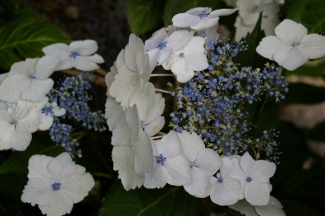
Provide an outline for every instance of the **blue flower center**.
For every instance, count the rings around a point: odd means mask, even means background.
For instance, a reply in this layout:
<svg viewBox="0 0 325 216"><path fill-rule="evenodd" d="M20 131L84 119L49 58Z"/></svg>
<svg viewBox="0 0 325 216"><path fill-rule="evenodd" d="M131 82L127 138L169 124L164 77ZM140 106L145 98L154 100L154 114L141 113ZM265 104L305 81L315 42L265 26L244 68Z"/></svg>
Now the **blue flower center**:
<svg viewBox="0 0 325 216"><path fill-rule="evenodd" d="M252 178L251 177L247 177L246 180L247 182L251 182L252 180Z"/></svg>
<svg viewBox="0 0 325 216"><path fill-rule="evenodd" d="M53 191L54 189L55 191L60 189L61 183L54 182L56 183L52 184Z"/></svg>
<svg viewBox="0 0 325 216"><path fill-rule="evenodd" d="M222 183L223 182L223 178L221 177L219 177L218 180L219 183Z"/></svg>
<svg viewBox="0 0 325 216"><path fill-rule="evenodd" d="M206 10L201 10L203 11L199 14L197 15L201 18L200 19L204 18L208 16L208 14Z"/></svg>
<svg viewBox="0 0 325 216"><path fill-rule="evenodd" d="M81 55L77 52L70 52L72 53L68 56L74 59L78 56L79 56Z"/></svg>
<svg viewBox="0 0 325 216"><path fill-rule="evenodd" d="M180 57L184 57L184 53L180 53L179 55Z"/></svg>
<svg viewBox="0 0 325 216"><path fill-rule="evenodd" d="M157 48L159 48L159 50L163 50L166 46L167 42L161 40L158 44Z"/></svg>
<svg viewBox="0 0 325 216"><path fill-rule="evenodd" d="M51 117L54 113L51 106L46 106L42 109L42 113L44 113L47 117L47 115L51 115Z"/></svg>
<svg viewBox="0 0 325 216"><path fill-rule="evenodd" d="M166 159L161 153L159 156L156 156L156 163L158 163L162 166L164 166L164 161L165 163Z"/></svg>
<svg viewBox="0 0 325 216"><path fill-rule="evenodd" d="M198 167L199 164L198 164L196 160L192 162L191 160L190 165L191 169L194 165L194 167Z"/></svg>
<svg viewBox="0 0 325 216"><path fill-rule="evenodd" d="M300 39L297 37L296 36L293 42L292 41L292 46L296 46L300 44Z"/></svg>

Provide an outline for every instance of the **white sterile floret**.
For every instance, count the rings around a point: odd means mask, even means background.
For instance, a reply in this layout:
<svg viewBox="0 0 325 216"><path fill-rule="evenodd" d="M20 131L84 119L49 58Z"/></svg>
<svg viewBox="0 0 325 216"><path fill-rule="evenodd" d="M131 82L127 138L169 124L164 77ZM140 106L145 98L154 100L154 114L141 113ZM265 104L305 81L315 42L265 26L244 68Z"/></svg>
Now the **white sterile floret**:
<svg viewBox="0 0 325 216"><path fill-rule="evenodd" d="M24 99L36 102L42 101L47 93L51 90L55 82L48 77L52 74L59 63L59 56L45 56L41 58L27 59L24 61L18 62L12 65L9 73L0 86L0 100L11 102L16 102L20 99Z"/></svg>
<svg viewBox="0 0 325 216"><path fill-rule="evenodd" d="M180 186L191 182L191 172L188 159L184 155L181 150L180 141L175 131L172 130L160 140L152 142L153 148L153 153L155 161L155 164L152 172L145 174L145 179L144 186L147 188L160 188L164 187L167 183L176 186Z"/></svg>
<svg viewBox="0 0 325 216"><path fill-rule="evenodd" d="M241 192L249 203L253 205L265 205L269 202L270 196L271 186L270 188L269 178L273 176L275 172L276 168L275 164L268 161L262 160L255 161L247 152L238 160L238 164L236 166L236 172L233 176L240 181L242 190Z"/></svg>
<svg viewBox="0 0 325 216"><path fill-rule="evenodd" d="M134 105L136 105L138 109L138 113L141 120L144 120L148 114L149 110L153 107L155 95L155 89L152 83L149 82L151 71L149 63L149 59L148 55L144 51L144 46L142 40L131 33L129 40L129 44L125 47L125 52L118 56L118 61L122 63L117 68L117 73L114 77L114 81L109 88L109 94L114 97L116 101L121 103L121 106L126 107L131 107Z"/></svg>
<svg viewBox="0 0 325 216"><path fill-rule="evenodd" d="M203 198L209 195L206 191L210 184L210 177L216 173L219 169L222 164L221 159L217 152L216 152L211 149L206 148L203 141L194 131L191 135L188 131L183 131L182 133L178 133L181 143L182 150L184 154L188 159L188 164L191 168L191 173L192 179L190 183L184 185L184 189L190 194L196 197Z"/></svg>
<svg viewBox="0 0 325 216"><path fill-rule="evenodd" d="M54 118L52 117L55 116L61 116L65 115L66 111L65 109L58 106L57 103L53 102L51 104L49 103L45 104L45 105L42 109L42 116L41 121L39 127L40 130L47 130L52 126Z"/></svg>
<svg viewBox="0 0 325 216"><path fill-rule="evenodd" d="M150 139L146 132L141 129L136 107L134 107L125 109L125 112L121 113L115 129L113 130L112 139L113 151L112 149L113 169L118 170L119 176L118 176L121 180L123 185L126 190L134 189L143 185L145 173L152 171L154 163L153 155L153 151Z"/></svg>
<svg viewBox="0 0 325 216"><path fill-rule="evenodd" d="M63 70L73 68L84 71L91 71L100 67L96 64L104 63L104 59L98 54L94 54L98 48L97 42L93 40L84 40L80 41L74 41L68 45L63 43L57 43L43 48L42 51L47 55L60 55L61 59L60 63L56 69L57 70Z"/></svg>
<svg viewBox="0 0 325 216"><path fill-rule="evenodd" d="M32 133L38 130L39 125L41 117L41 113L36 104L26 101L18 101L16 106L12 109L6 110L0 110L0 150L12 149L22 151L26 150L32 138Z"/></svg>
<svg viewBox="0 0 325 216"><path fill-rule="evenodd" d="M172 71L177 77L177 81L184 83L190 80L194 75L194 71L200 71L208 68L208 62L207 58L205 54L204 44L205 42L204 38L198 36L194 36L183 48L174 51L174 52L170 57L163 65L164 69Z"/></svg>
<svg viewBox="0 0 325 216"><path fill-rule="evenodd" d="M325 56L325 37L317 34L311 34L307 35L307 29L303 25L288 19L284 19L275 29L276 36L268 36L262 39L262 40L256 49L257 52L264 57L277 62L281 66L289 70L294 70L302 65L310 59L316 59Z"/></svg>
<svg viewBox="0 0 325 216"><path fill-rule="evenodd" d="M235 167L230 158L224 157L222 160L223 164L220 168L220 172L217 174L217 178L213 177L210 178L210 185L207 191L208 194L210 194L210 198L214 203L222 206L235 204L238 201L238 197L240 192L240 184L239 180L236 179L232 176L235 172Z"/></svg>
<svg viewBox="0 0 325 216"><path fill-rule="evenodd" d="M38 205L43 214L50 216L59 216L69 214L73 208L73 204L82 201L84 198L93 187L95 183L93 178L90 174L85 172L85 168L73 162L69 154L65 152L59 155L55 158L43 155L35 155L30 158L28 167L29 171L28 176L29 180L23 191L21 200L26 203L31 203L31 206Z"/></svg>
<svg viewBox="0 0 325 216"><path fill-rule="evenodd" d="M238 41L249 33L252 32L256 24L261 13L262 13L261 28L265 33L265 35L274 35L274 29L280 21L278 17L279 8L279 4L271 0L241 0L236 2L239 9L239 14L236 20L235 26L236 28L235 40Z"/></svg>
<svg viewBox="0 0 325 216"><path fill-rule="evenodd" d="M231 208L235 210L240 212L242 214L249 216L284 216L286 215L282 208L284 208L283 207L279 201L275 198L271 196L270 195L270 199L267 205L261 206L254 206L249 203L244 199L243 200L239 200L236 204L228 206Z"/></svg>
<svg viewBox="0 0 325 216"><path fill-rule="evenodd" d="M184 13L181 13L174 16L172 20L174 26L179 27L185 28L189 27L194 30L203 30L211 27L217 24L220 16L224 16L229 15L236 11L238 9L221 9L212 11L212 9L211 8L203 7L198 7L189 10Z"/></svg>
<svg viewBox="0 0 325 216"><path fill-rule="evenodd" d="M167 28L163 28L158 31L150 38L145 42L145 49L148 50L147 53L149 57L150 61L150 66L152 70L156 67L157 64L160 65L163 63L172 55L173 51L179 49L185 45L190 40L194 33L194 31L181 30L175 31L172 33L168 32Z"/></svg>

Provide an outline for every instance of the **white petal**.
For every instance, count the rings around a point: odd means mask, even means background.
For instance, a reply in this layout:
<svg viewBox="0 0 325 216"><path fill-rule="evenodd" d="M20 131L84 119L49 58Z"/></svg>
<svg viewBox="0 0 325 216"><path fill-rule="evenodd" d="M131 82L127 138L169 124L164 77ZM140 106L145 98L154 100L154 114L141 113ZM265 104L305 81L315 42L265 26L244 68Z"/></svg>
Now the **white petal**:
<svg viewBox="0 0 325 216"><path fill-rule="evenodd" d="M275 198L271 196L270 195L270 200L268 204L265 206L255 206L255 208L256 212L260 215L267 216L284 216L286 215L284 211L281 209L283 208L280 202Z"/></svg>
<svg viewBox="0 0 325 216"><path fill-rule="evenodd" d="M251 177L255 180L253 181L264 182L268 182L270 177L272 177L274 174L276 169L276 165L273 163L268 161L258 160L256 162L252 168L252 172Z"/></svg>
<svg viewBox="0 0 325 216"><path fill-rule="evenodd" d="M31 79L28 86L27 85L25 89L21 94L22 98L28 100L35 102L39 102L43 100L45 98L47 93L51 90L54 84L54 82L52 79L48 78L48 79L41 80L35 79Z"/></svg>
<svg viewBox="0 0 325 216"><path fill-rule="evenodd" d="M50 182L46 179L38 177L30 179L29 180L27 184L24 188L23 193L21 198L22 202L29 203L33 206L36 204L39 205L47 205L50 201L52 198L53 194L53 190Z"/></svg>
<svg viewBox="0 0 325 216"><path fill-rule="evenodd" d="M206 55L202 53L191 53L191 54L184 56L184 57L189 68L190 69L194 71L199 71L207 69L209 65L208 62Z"/></svg>
<svg viewBox="0 0 325 216"><path fill-rule="evenodd" d="M195 24L190 26L193 29L197 31L207 29L217 24L219 19L219 17L212 18L208 17L201 18L199 22Z"/></svg>
<svg viewBox="0 0 325 216"><path fill-rule="evenodd" d="M48 164L48 166L47 166L49 171L56 181L59 182L63 179L69 178L70 177L75 174L77 168L76 167L69 154L65 152L59 155L51 160Z"/></svg>
<svg viewBox="0 0 325 216"><path fill-rule="evenodd" d="M162 188L166 185L167 181L167 176L168 174L165 168L159 165L155 165L155 166L152 172L148 173L145 174L145 176L144 187L149 188Z"/></svg>
<svg viewBox="0 0 325 216"><path fill-rule="evenodd" d="M264 37L257 47L256 50L260 55L271 60L274 60L273 56L278 52L282 52L286 50L288 50L288 48L290 48L287 44L279 40L277 37L273 36L266 36L268 37Z"/></svg>
<svg viewBox="0 0 325 216"><path fill-rule="evenodd" d="M158 140L156 145L158 154L162 154L163 156L167 158L171 158L176 157L181 154L182 151L181 150L180 141L178 137L176 132L174 130L170 130L168 134L163 137L159 142Z"/></svg>
<svg viewBox="0 0 325 216"><path fill-rule="evenodd" d="M252 168L256 162L250 155L248 152L244 152L246 153L241 157L239 162L240 164L240 166L247 176L251 176L252 174Z"/></svg>
<svg viewBox="0 0 325 216"><path fill-rule="evenodd" d="M25 89L27 86L29 82L29 80L27 77L19 75L11 75L6 78L0 86L0 100L2 100L8 102L17 102L20 98L21 100L21 94Z"/></svg>
<svg viewBox="0 0 325 216"><path fill-rule="evenodd" d="M109 96L106 101L105 108L105 118L107 118L107 123L109 127L110 132L111 131L116 128L116 125L119 119L119 115L123 112L123 110L121 106L115 99L110 96Z"/></svg>
<svg viewBox="0 0 325 216"><path fill-rule="evenodd" d="M68 57L67 58L61 59L60 63L59 64L56 69L57 71L62 70L69 69L75 67L76 63L77 64L75 60L75 59Z"/></svg>
<svg viewBox="0 0 325 216"><path fill-rule="evenodd" d="M79 70L86 71L91 71L96 69L100 67L95 63L91 61L86 57L79 56L75 59L75 63L74 67Z"/></svg>
<svg viewBox="0 0 325 216"><path fill-rule="evenodd" d="M144 130L145 128L145 132L151 137L155 135L163 128L165 121L164 117L160 116L158 117L150 122L151 123L146 124Z"/></svg>
<svg viewBox="0 0 325 216"><path fill-rule="evenodd" d="M177 50L181 48L187 44L193 36L194 31L190 31L190 32L186 30L180 30L173 32L167 39L167 46L173 49L173 50Z"/></svg>
<svg viewBox="0 0 325 216"><path fill-rule="evenodd" d="M310 59L314 59L324 57L325 55L325 36L323 36L316 34L310 34L303 38L303 39L299 45L297 47L299 50L303 52L308 54Z"/></svg>
<svg viewBox="0 0 325 216"><path fill-rule="evenodd" d="M71 43L70 43L69 47L72 52L76 52L80 54L81 55L90 55L97 51L98 47L97 42L93 40L84 40L80 41L75 41Z"/></svg>
<svg viewBox="0 0 325 216"><path fill-rule="evenodd" d="M42 50L46 55L54 55L67 56L71 53L67 44L61 43L56 43L51 45L42 48Z"/></svg>
<svg viewBox="0 0 325 216"><path fill-rule="evenodd" d="M193 162L197 159L198 155L199 152L205 148L203 141L194 131L191 135L188 131L184 131L181 133L177 133L178 137L179 137L183 153L191 162Z"/></svg>
<svg viewBox="0 0 325 216"><path fill-rule="evenodd" d="M238 180L231 178L225 178L221 183L215 180L213 188L211 191L210 196L211 200L215 203L222 206L235 204L238 200L238 195L240 187L240 184Z"/></svg>
<svg viewBox="0 0 325 216"><path fill-rule="evenodd" d="M293 42L300 42L307 34L307 29L301 24L288 19L284 19L275 29L275 33L278 38L282 41L288 44L288 45L292 45Z"/></svg>
<svg viewBox="0 0 325 216"><path fill-rule="evenodd" d="M142 176L146 173L148 173L152 171L154 165L153 152L149 136L143 131L141 129L140 132L138 139L135 143L134 145L135 149L135 169L136 173Z"/></svg>
<svg viewBox="0 0 325 216"><path fill-rule="evenodd" d="M47 156L43 155L33 155L29 160L28 167L29 171L28 176L29 179L38 177L43 178L44 178L48 180L52 179L50 178L52 177L47 168L47 164L51 161L52 157Z"/></svg>
<svg viewBox="0 0 325 216"><path fill-rule="evenodd" d="M179 186L186 184L191 182L191 172L190 163L188 159L184 156L183 155L179 155L179 156L172 158L167 158L164 166L168 172L167 181L170 185Z"/></svg>
<svg viewBox="0 0 325 216"><path fill-rule="evenodd" d="M275 61L281 66L289 70L294 70L299 67L305 63L309 60L309 56L305 53L301 52L297 47L292 47L291 49L284 51L276 53L274 56Z"/></svg>
<svg viewBox="0 0 325 216"><path fill-rule="evenodd" d="M41 121L39 126L39 130L40 130L44 131L49 129L53 123L53 116L49 115L45 116L43 114L43 118L42 116Z"/></svg>
<svg viewBox="0 0 325 216"><path fill-rule="evenodd" d="M171 68L172 72L177 76L177 81L184 83L188 81L194 77L194 71L190 69L187 65L185 59L178 61L173 64Z"/></svg>
<svg viewBox="0 0 325 216"><path fill-rule="evenodd" d="M30 143L32 138L32 136L31 134L27 129L20 125L16 125L14 134L11 134L11 139L10 144L11 142L11 147L16 150L22 151L26 150Z"/></svg>
<svg viewBox="0 0 325 216"><path fill-rule="evenodd" d="M215 17L226 16L231 14L235 12L236 10L237 12L237 8L233 9L220 9L212 11L209 15L209 17Z"/></svg>
<svg viewBox="0 0 325 216"><path fill-rule="evenodd" d="M199 16L194 16L189 14L183 13L182 13L175 15L172 19L173 25L177 27L181 27L185 28L194 25L200 21L200 20Z"/></svg>
<svg viewBox="0 0 325 216"><path fill-rule="evenodd" d="M248 202L253 205L265 205L269 202L270 194L270 189L268 184L266 183L261 183L253 181L246 183L245 193L245 197Z"/></svg>
<svg viewBox="0 0 325 216"><path fill-rule="evenodd" d="M255 207L250 204L244 199L243 200L239 200L236 204L228 206L231 208L235 210L241 212L239 213L247 215L252 216L258 216L258 215L255 210L254 208Z"/></svg>
<svg viewBox="0 0 325 216"><path fill-rule="evenodd" d="M71 197L63 190L60 191L56 193L52 193L52 198L48 204L43 206L38 205L43 214L47 214L49 216L60 216L68 213L68 215L71 211L73 207L73 201Z"/></svg>
<svg viewBox="0 0 325 216"><path fill-rule="evenodd" d="M49 55L41 58L38 62L36 66L34 75L35 75L37 79L45 79L49 77L56 69L57 65L58 66L60 59L61 58L57 55Z"/></svg>
<svg viewBox="0 0 325 216"><path fill-rule="evenodd" d="M198 168L203 169L207 174L212 175L216 173L222 165L222 161L220 157L217 152L212 150L212 149L205 148L205 149L200 150L197 156L197 158Z"/></svg>
<svg viewBox="0 0 325 216"><path fill-rule="evenodd" d="M191 182L188 184L183 185L185 190L190 194L193 196L200 198L204 198L208 196L208 195L206 192L210 182L209 177L205 171L195 167L192 167L191 172Z"/></svg>

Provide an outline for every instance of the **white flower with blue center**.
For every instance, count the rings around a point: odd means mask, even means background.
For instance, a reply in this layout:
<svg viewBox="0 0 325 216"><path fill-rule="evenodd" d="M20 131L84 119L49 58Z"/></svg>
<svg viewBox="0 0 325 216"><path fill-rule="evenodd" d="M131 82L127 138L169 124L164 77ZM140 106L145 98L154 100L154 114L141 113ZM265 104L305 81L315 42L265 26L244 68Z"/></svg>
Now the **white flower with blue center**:
<svg viewBox="0 0 325 216"><path fill-rule="evenodd" d="M28 101L18 101L16 105L11 108L7 110L0 110L0 150L12 149L22 151L26 150L29 145L32 138L32 133L38 130L39 125L41 117L41 113L36 104Z"/></svg>
<svg viewBox="0 0 325 216"><path fill-rule="evenodd" d="M31 203L31 206L38 205L43 214L47 214L49 216L59 216L70 213L73 207L73 204L82 201L84 198L93 187L95 183L93 178L90 174L85 172L85 168L73 162L69 154L65 152L59 155L55 158L43 155L35 155L30 158L28 167L29 171L28 176L29 179L23 191L21 200L26 203Z"/></svg>
<svg viewBox="0 0 325 216"><path fill-rule="evenodd" d="M262 40L256 49L257 52L264 57L277 62L281 66L289 70L294 70L299 67L305 63L310 59L316 59L325 56L325 37L317 34L311 34L307 35L307 29L303 25L288 19L284 19L275 29L276 36L268 36L262 39Z"/></svg>
<svg viewBox="0 0 325 216"><path fill-rule="evenodd" d="M233 176L240 181L241 185L241 193L240 200L244 196L247 201L251 204L260 206L265 205L269 202L271 189L271 186L269 182L269 178L273 176L277 166L273 163L268 161L262 160L255 161L249 154L247 151L239 160L235 160L233 161L236 167L236 171Z"/></svg>
<svg viewBox="0 0 325 216"><path fill-rule="evenodd" d="M216 178L211 176L210 181L210 185L207 191L207 193L211 195L210 196L211 200L216 204L223 206L235 204L238 200L238 198L240 191L240 184L239 180L236 179L232 176L235 172L235 166L229 157L223 157L222 160L223 164L220 168L220 172L218 173L217 174Z"/></svg>
<svg viewBox="0 0 325 216"><path fill-rule="evenodd" d="M149 56L150 62L150 66L152 70L156 67L157 64L160 65L162 64L172 55L173 51L179 49L185 45L190 40L194 33L193 31L190 32L186 30L180 30L170 33L167 28L163 28L158 31L149 39L145 42L145 49L148 50L147 53Z"/></svg>
<svg viewBox="0 0 325 216"><path fill-rule="evenodd" d="M209 195L206 191L210 184L210 177L216 173L222 165L221 159L217 152L211 149L206 148L202 139L194 132L191 134L186 131L181 132L183 133L178 133L181 143L182 150L184 154L188 159L188 163L191 168L191 173L192 179L190 183L184 184L184 188L187 192L196 197L203 198Z"/></svg>
<svg viewBox="0 0 325 216"><path fill-rule="evenodd" d="M23 61L13 64L6 78L5 78L0 86L0 100L11 102L16 102L21 99L29 100L35 102L39 102L43 100L48 92L53 88L54 82L49 76L54 72L60 60L59 56L50 55L52 56L45 56L41 58L27 59Z"/></svg>
<svg viewBox="0 0 325 216"><path fill-rule="evenodd" d="M189 160L185 157L181 150L180 141L175 131L172 130L160 140L152 142L153 150L153 156L155 161L153 170L149 173L145 173L145 177L144 186L147 188L160 188L164 187L167 183L176 186L180 186L191 182L191 172L189 164Z"/></svg>
<svg viewBox="0 0 325 216"><path fill-rule="evenodd" d="M39 127L40 130L48 130L52 125L54 118L53 120L53 116L61 116L65 115L66 111L65 109L58 106L57 103L53 102L51 104L47 103L42 109L42 116L41 121Z"/></svg>
<svg viewBox="0 0 325 216"><path fill-rule="evenodd" d="M80 41L74 41L68 45L63 43L57 43L43 48L42 51L47 55L60 55L61 59L60 63L56 69L57 70L63 70L73 68L83 71L91 71L100 67L96 64L104 63L104 59L98 54L94 54L98 48L97 42L93 40L84 40Z"/></svg>
<svg viewBox="0 0 325 216"><path fill-rule="evenodd" d="M174 51L167 61L162 65L166 70L171 70L177 77L177 81L184 83L192 79L194 75L194 71L200 71L208 68L209 65L205 52L204 44L205 42L204 38L197 36L193 36L190 40L185 46L180 49Z"/></svg>
<svg viewBox="0 0 325 216"><path fill-rule="evenodd" d="M212 9L211 8L203 7L199 7L188 10L184 13L181 13L174 16L172 20L173 24L177 27L180 27L185 28L189 27L194 30L203 30L211 27L217 24L220 16L224 16L229 15L236 11L238 9L221 9L212 11Z"/></svg>

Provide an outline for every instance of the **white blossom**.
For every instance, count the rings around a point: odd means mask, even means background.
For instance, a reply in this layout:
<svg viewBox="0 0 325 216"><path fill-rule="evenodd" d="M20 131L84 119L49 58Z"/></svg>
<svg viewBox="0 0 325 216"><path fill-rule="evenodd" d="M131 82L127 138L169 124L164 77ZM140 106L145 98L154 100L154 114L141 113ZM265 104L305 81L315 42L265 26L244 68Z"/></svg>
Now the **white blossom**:
<svg viewBox="0 0 325 216"><path fill-rule="evenodd" d="M307 35L307 29L303 25L288 19L284 19L275 29L276 36L268 36L262 39L262 40L256 49L257 52L264 57L277 62L281 66L289 70L294 70L299 67L305 63L310 59L316 59L325 56L325 37L317 34L311 34Z"/></svg>
<svg viewBox="0 0 325 216"><path fill-rule="evenodd" d="M42 51L47 55L56 55L60 56L61 61L56 70L63 70L73 68L84 71L91 71L99 68L98 63L104 63L104 59L98 54L94 54L98 48L97 42L93 40L83 40L81 41L72 41L69 45L62 43L56 43L43 48Z"/></svg>
<svg viewBox="0 0 325 216"><path fill-rule="evenodd" d="M52 74L59 63L59 57L51 55L52 56L45 56L41 58L27 59L24 61L18 62L12 65L9 73L0 86L0 100L11 102L16 102L20 99L31 100L29 101L37 102L42 101L47 93L53 88L54 81L48 77Z"/></svg>
<svg viewBox="0 0 325 216"><path fill-rule="evenodd" d="M269 178L273 176L275 172L276 168L275 164L268 161L262 160L255 161L247 152L238 160L237 159L238 164L236 164L236 172L233 176L240 181L243 195L248 202L253 205L266 205L269 201L271 189L269 181Z"/></svg>
<svg viewBox="0 0 325 216"><path fill-rule="evenodd" d="M236 11L238 9L221 9L212 11L212 9L211 8L203 7L199 7L188 10L184 13L177 14L173 17L172 21L174 26L185 28L189 27L194 30L203 30L211 27L217 24L220 16L224 16L229 15Z"/></svg>
<svg viewBox="0 0 325 216"><path fill-rule="evenodd" d="M149 57L150 61L150 66L152 70L154 69L157 64L160 65L162 64L172 55L173 51L181 48L186 44L187 44L193 35L193 31L190 32L186 30L180 30L170 33L167 28L163 28L154 33L152 37L148 39L145 43L145 49L148 50L147 53Z"/></svg>
<svg viewBox="0 0 325 216"><path fill-rule="evenodd" d="M210 177L216 173L219 169L222 164L221 159L217 152L216 152L211 149L206 148L202 139L194 132L191 134L186 131L181 132L183 133L178 133L181 143L182 150L184 154L188 159L188 163L191 168L191 173L192 179L190 183L183 185L185 190L192 195L196 197L203 198L209 195L206 192L210 184Z"/></svg>
<svg viewBox="0 0 325 216"><path fill-rule="evenodd" d="M32 133L38 130L39 125L41 117L41 113L36 104L26 101L18 101L16 106L7 110L0 110L0 150L13 149L23 151L28 147L32 138Z"/></svg>
<svg viewBox="0 0 325 216"><path fill-rule="evenodd" d="M155 159L155 163L152 172L148 173L145 173L145 179L144 186L147 188L160 188L164 187L167 183L171 185L178 186L186 184L191 181L191 173L188 159L184 155L181 150L180 141L175 131L172 130L160 140L152 142L153 150L153 155Z"/></svg>
<svg viewBox="0 0 325 216"><path fill-rule="evenodd" d="M194 36L184 47L180 49L175 51L170 57L163 65L164 69L172 71L177 77L177 81L183 83L189 81L194 75L194 71L200 71L208 68L208 61L205 52L204 45L205 41L202 37Z"/></svg>
<svg viewBox="0 0 325 216"><path fill-rule="evenodd" d="M65 152L59 155L55 158L43 155L35 155L30 158L28 167L29 171L28 176L29 180L23 191L21 200L26 203L31 203L31 206L38 205L43 214L47 214L49 216L60 216L71 212L74 203L81 202L95 184L94 180L90 174L85 172L85 168L74 163L68 153Z"/></svg>

